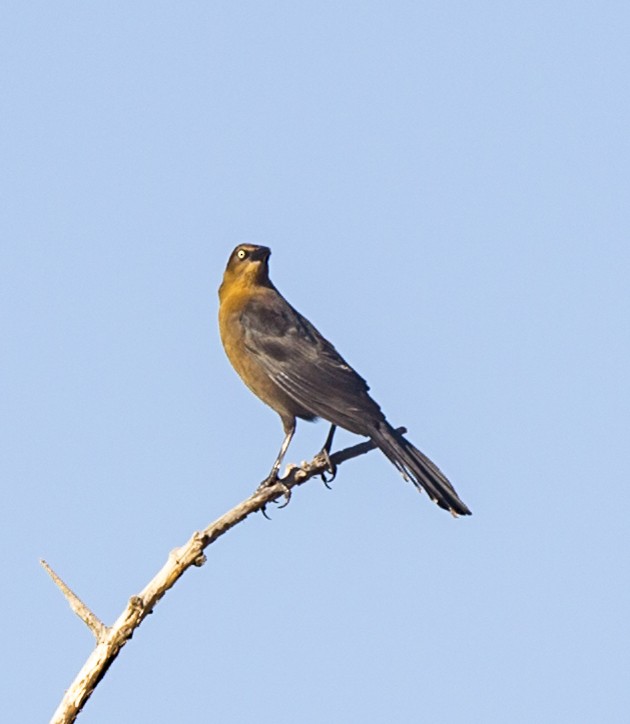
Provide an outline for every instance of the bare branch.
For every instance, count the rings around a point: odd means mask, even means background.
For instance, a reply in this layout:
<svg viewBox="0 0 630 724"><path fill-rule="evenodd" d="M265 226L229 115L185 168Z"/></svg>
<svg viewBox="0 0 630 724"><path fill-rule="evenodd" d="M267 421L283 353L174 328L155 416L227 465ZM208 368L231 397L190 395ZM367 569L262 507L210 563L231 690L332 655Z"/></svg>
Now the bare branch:
<svg viewBox="0 0 630 724"><path fill-rule="evenodd" d="M111 627L105 627L43 560L43 565L67 598L72 608L97 636L97 646L87 660L66 693L51 720L51 724L69 724L74 722L97 685L135 630L150 613L158 602L190 566L202 566L205 562L204 549L233 527L255 512L264 510L267 504L284 496L288 499L291 489L303 484L312 478L328 471L328 463L321 453L311 461L298 467L291 467L283 479L274 485L260 489L209 525L202 531L195 532L187 543L171 552L164 566L139 594L131 597L125 609ZM334 467L368 452L376 447L370 440L331 454L330 459Z"/></svg>
<svg viewBox="0 0 630 724"><path fill-rule="evenodd" d="M41 559L41 564L61 591L68 601L71 608L91 630L98 642L102 640L107 632L107 628L98 618L52 569L45 560Z"/></svg>

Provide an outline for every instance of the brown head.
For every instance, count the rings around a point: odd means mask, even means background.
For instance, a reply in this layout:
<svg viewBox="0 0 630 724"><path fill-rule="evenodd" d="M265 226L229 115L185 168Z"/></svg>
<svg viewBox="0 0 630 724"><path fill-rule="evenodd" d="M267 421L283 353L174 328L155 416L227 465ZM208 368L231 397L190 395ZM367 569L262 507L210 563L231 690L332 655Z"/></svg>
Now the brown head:
<svg viewBox="0 0 630 724"><path fill-rule="evenodd" d="M221 300L226 294L239 290L244 290L253 286L272 286L269 278L268 261L271 251L268 247L249 244L240 244L235 248L230 256L219 292Z"/></svg>

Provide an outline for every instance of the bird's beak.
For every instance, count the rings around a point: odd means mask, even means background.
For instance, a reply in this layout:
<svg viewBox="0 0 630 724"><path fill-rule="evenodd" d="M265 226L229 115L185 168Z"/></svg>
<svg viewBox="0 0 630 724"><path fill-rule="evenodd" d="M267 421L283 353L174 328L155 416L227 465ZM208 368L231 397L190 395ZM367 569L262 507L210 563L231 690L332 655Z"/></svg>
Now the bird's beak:
<svg viewBox="0 0 630 724"><path fill-rule="evenodd" d="M266 261L269 257L272 251L267 247L263 246L259 246L250 254L250 259L258 261Z"/></svg>

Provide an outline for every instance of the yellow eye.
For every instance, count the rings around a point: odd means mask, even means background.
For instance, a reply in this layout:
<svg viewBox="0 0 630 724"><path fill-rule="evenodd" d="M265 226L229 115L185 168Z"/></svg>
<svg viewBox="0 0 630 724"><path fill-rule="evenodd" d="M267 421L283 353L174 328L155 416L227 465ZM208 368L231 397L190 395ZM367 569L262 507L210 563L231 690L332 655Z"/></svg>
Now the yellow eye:
<svg viewBox="0 0 630 724"><path fill-rule="evenodd" d="M247 252L243 249L239 249L237 253L237 255L238 259L242 260L246 258L247 254Z"/></svg>

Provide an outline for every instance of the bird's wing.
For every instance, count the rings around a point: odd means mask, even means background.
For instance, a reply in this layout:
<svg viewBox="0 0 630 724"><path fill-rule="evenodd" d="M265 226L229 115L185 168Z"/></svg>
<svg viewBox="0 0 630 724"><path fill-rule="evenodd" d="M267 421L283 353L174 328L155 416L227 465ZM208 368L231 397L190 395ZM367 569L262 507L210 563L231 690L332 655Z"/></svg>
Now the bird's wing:
<svg viewBox="0 0 630 724"><path fill-rule="evenodd" d="M350 367L336 350L311 323L290 306L274 289L263 294L252 297L242 310L240 321L243 329L245 346L275 383L302 407L316 415L344 428L365 435L375 421L384 419L379 407L368 394L368 386L365 380Z"/></svg>

